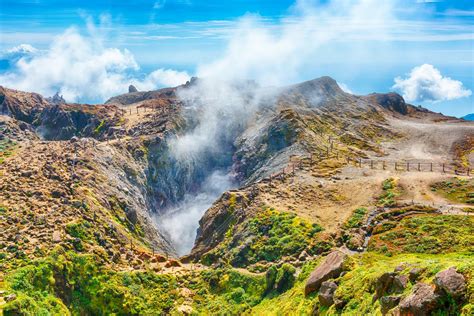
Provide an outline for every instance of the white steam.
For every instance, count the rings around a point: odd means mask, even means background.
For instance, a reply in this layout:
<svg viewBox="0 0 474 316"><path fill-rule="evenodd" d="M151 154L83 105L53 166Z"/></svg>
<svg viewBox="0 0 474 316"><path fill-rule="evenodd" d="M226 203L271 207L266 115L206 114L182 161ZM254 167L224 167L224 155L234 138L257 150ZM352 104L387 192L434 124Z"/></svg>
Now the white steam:
<svg viewBox="0 0 474 316"><path fill-rule="evenodd" d="M165 215L157 219L157 223L158 227L167 233L171 241L175 246L176 250L179 255L183 255L189 252L193 246L200 220L204 213L223 192L229 189L234 185L227 174L220 171L213 171L202 185L200 191L192 195L186 195L181 203L172 208L165 210Z"/></svg>
<svg viewBox="0 0 474 316"><path fill-rule="evenodd" d="M353 34L354 30L369 35L373 33L382 33L387 29L383 25L392 21L392 1L361 0L357 1L333 0L320 11L308 1L297 1L292 8L292 15L282 20L279 27L272 28L262 24L258 16L244 16L229 41L223 56L210 64L199 65L197 75L199 79L188 89L181 90L179 96L184 103L190 129L186 134L170 142L171 152L177 162L188 168L201 168L200 162L206 161L206 157L232 156L233 152L224 152L232 146L235 139L249 125L263 105L275 104L272 98L278 94L278 89L258 88L260 87L279 86L295 80L300 72L317 56L319 49L332 41L343 39L348 33ZM180 254L188 250L195 236L199 218L217 197L233 185L231 174L220 173L218 181L214 175L218 167L206 170L211 176L201 185L202 189L196 194L186 196L182 202L164 216L158 219L160 226L167 230Z"/></svg>

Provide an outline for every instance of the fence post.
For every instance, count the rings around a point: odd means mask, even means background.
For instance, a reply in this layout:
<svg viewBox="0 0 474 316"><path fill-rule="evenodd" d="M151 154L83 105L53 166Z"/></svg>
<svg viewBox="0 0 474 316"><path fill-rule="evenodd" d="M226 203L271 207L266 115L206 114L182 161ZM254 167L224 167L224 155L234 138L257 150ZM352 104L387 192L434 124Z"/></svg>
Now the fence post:
<svg viewBox="0 0 474 316"><path fill-rule="evenodd" d="M421 171L421 165L422 164L418 163L418 171Z"/></svg>
<svg viewBox="0 0 474 316"><path fill-rule="evenodd" d="M470 176L470 168L467 168L467 176Z"/></svg>
<svg viewBox="0 0 474 316"><path fill-rule="evenodd" d="M132 109L130 107L129 112L130 110L130 115L132 115Z"/></svg>
<svg viewBox="0 0 474 316"><path fill-rule="evenodd" d="M431 161L430 166L430 171L433 172L433 164Z"/></svg>
<svg viewBox="0 0 474 316"><path fill-rule="evenodd" d="M372 170L373 168L373 160L371 160L371 166L370 164Z"/></svg>
<svg viewBox="0 0 474 316"><path fill-rule="evenodd" d="M443 171L441 172L445 173L445 163L443 163L442 166Z"/></svg>
<svg viewBox="0 0 474 316"><path fill-rule="evenodd" d="M362 160L363 159L359 158L359 166L361 169L362 165Z"/></svg>
<svg viewBox="0 0 474 316"><path fill-rule="evenodd" d="M384 171L386 168L385 161L382 161L382 166Z"/></svg>
<svg viewBox="0 0 474 316"><path fill-rule="evenodd" d="M395 172L397 169L397 162L395 162L394 166Z"/></svg>
<svg viewBox="0 0 474 316"><path fill-rule="evenodd" d="M408 161L407 164L407 171L410 171L410 165Z"/></svg>

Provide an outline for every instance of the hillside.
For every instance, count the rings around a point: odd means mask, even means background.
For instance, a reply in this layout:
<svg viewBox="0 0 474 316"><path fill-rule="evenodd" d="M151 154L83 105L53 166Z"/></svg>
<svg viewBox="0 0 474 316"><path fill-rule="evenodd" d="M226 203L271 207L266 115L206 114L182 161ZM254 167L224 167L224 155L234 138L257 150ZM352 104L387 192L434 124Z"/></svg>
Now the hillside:
<svg viewBox="0 0 474 316"><path fill-rule="evenodd" d="M251 80L213 88L204 80L195 78L183 86L147 92L133 92L115 97L100 105L53 103L39 95L0 87L0 271L0 310L5 315L31 314L132 315L189 314L216 314L277 315L281 314L348 315L375 314L408 315L455 314L471 315L474 310L474 169L474 124L407 104L400 95L393 93L358 96L344 92L331 77L323 77L283 88L258 87Z"/></svg>

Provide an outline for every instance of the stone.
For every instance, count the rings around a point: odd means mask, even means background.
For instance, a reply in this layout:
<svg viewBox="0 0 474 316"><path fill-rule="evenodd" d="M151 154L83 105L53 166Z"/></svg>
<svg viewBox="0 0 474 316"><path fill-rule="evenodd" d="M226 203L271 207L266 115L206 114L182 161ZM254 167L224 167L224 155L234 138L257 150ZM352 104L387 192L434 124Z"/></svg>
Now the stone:
<svg viewBox="0 0 474 316"><path fill-rule="evenodd" d="M382 314L384 314L384 315L388 313L388 311L392 309L398 305L401 299L401 297L399 296L385 296L380 298L380 302Z"/></svg>
<svg viewBox="0 0 474 316"><path fill-rule="evenodd" d="M166 269L167 268L174 267L181 267L181 263L178 261L173 259L169 259L165 264Z"/></svg>
<svg viewBox="0 0 474 316"><path fill-rule="evenodd" d="M386 272L388 273L383 273L377 280L375 286L375 294L373 298L373 302L374 302L381 297L387 294L392 286L396 274L392 272Z"/></svg>
<svg viewBox="0 0 474 316"><path fill-rule="evenodd" d="M6 302L10 302L16 299L17 298L16 294L12 293L13 294L6 295L4 298L4 299Z"/></svg>
<svg viewBox="0 0 474 316"><path fill-rule="evenodd" d="M408 276L404 275L398 275L394 277L393 284L396 292L397 291L401 292L407 287L408 281Z"/></svg>
<svg viewBox="0 0 474 316"><path fill-rule="evenodd" d="M334 293L338 287L336 283L332 281L326 281L321 284L320 290L318 296L319 301L321 305L321 306L325 306L328 307L334 304Z"/></svg>
<svg viewBox="0 0 474 316"><path fill-rule="evenodd" d="M424 269L418 268L414 268L409 271L409 279L412 283L416 282L421 274L422 274L423 270Z"/></svg>
<svg viewBox="0 0 474 316"><path fill-rule="evenodd" d="M340 251L336 250L327 255L321 264L313 270L306 283L305 288L305 296L313 292L318 290L323 282L328 280L332 278L336 278L340 275L343 270L343 261L348 256Z"/></svg>
<svg viewBox="0 0 474 316"><path fill-rule="evenodd" d="M413 292L402 300L399 305L400 315L413 315L422 316L429 315L437 306L437 302L440 296L435 292L433 287L425 283L419 282L414 285Z"/></svg>
<svg viewBox="0 0 474 316"><path fill-rule="evenodd" d="M52 241L53 243L57 243L61 242L61 235L60 231L54 231L52 235Z"/></svg>
<svg viewBox="0 0 474 316"><path fill-rule="evenodd" d="M448 269L440 272L436 274L434 281L435 285L436 285L437 291L444 291L453 297L457 299L464 297L466 290L466 281L463 275L457 272L455 266Z"/></svg>

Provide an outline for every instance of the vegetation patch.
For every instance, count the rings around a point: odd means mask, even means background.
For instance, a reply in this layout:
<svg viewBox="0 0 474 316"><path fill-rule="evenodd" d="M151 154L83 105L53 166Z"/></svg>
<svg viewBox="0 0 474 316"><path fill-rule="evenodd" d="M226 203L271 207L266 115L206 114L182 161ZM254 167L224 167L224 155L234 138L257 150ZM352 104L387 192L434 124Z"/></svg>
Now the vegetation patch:
<svg viewBox="0 0 474 316"><path fill-rule="evenodd" d="M451 201L459 203L463 203L474 204L474 179L467 179L456 177L445 181L435 183L431 185L431 190L436 193Z"/></svg>
<svg viewBox="0 0 474 316"><path fill-rule="evenodd" d="M385 222L380 228L376 227L373 232L373 235L369 243L369 251L373 251L386 254L403 253L425 253L436 254L454 252L474 252L474 218L470 216L440 215L408 217L398 222Z"/></svg>
<svg viewBox="0 0 474 316"><path fill-rule="evenodd" d="M274 262L279 260L286 256L298 256L304 249L310 254L318 254L328 250L332 247L332 243L318 238L318 233L322 231L322 227L317 224L306 221L292 213L279 212L271 208L266 208L253 218L246 222L240 230L236 225L232 225L227 233L224 241L217 247L203 256L202 262L206 264L211 264L216 262L220 259L226 263L238 267L244 266L262 261L267 262Z"/></svg>
<svg viewBox="0 0 474 316"><path fill-rule="evenodd" d="M393 178L390 178L383 181L382 186L383 193L378 197L378 206L389 207L396 205L395 198L400 195L402 190L401 189L398 185L397 181Z"/></svg>
<svg viewBox="0 0 474 316"><path fill-rule="evenodd" d="M9 157L13 154L15 147L16 149L17 144L16 142L6 137L5 138L0 140L0 163L3 163L5 159L5 158Z"/></svg>
<svg viewBox="0 0 474 316"><path fill-rule="evenodd" d="M353 228L358 228L362 226L367 213L367 209L365 208L357 208L353 213L351 217L344 223L344 228L348 229Z"/></svg>

